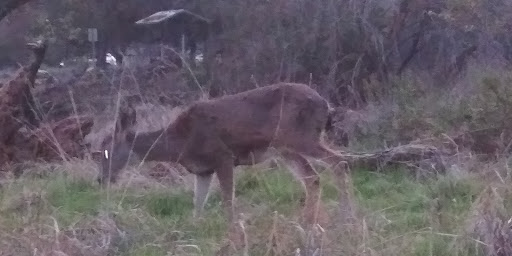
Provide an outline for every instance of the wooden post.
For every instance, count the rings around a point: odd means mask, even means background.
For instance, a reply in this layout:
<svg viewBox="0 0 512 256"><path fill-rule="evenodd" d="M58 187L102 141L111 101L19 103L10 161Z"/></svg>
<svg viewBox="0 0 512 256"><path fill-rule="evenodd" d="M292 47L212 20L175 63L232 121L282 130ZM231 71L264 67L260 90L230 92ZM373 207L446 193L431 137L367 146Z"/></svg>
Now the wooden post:
<svg viewBox="0 0 512 256"><path fill-rule="evenodd" d="M182 33L181 36L181 52L182 58L185 58L186 47L185 42L186 38L184 33Z"/></svg>
<svg viewBox="0 0 512 256"><path fill-rule="evenodd" d="M97 29L95 28L89 28L88 31L88 41L91 42L92 46L92 53L93 65L95 68L97 59L95 59L96 57L96 46L95 44L98 40L98 36Z"/></svg>

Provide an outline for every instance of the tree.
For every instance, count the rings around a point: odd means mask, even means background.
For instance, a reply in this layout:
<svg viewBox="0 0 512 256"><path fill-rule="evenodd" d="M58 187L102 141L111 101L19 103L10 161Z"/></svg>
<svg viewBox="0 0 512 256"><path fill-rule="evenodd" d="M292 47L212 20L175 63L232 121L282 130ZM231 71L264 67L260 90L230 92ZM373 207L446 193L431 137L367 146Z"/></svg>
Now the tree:
<svg viewBox="0 0 512 256"><path fill-rule="evenodd" d="M5 2L1 3L0 4L0 21L3 19L10 13L19 7L31 1L32 0L5 0Z"/></svg>

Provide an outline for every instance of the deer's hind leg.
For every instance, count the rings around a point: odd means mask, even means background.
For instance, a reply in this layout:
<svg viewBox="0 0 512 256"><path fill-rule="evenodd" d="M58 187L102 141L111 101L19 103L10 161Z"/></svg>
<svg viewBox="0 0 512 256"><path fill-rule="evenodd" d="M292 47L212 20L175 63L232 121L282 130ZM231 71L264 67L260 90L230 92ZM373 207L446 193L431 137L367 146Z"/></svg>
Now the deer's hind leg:
<svg viewBox="0 0 512 256"><path fill-rule="evenodd" d="M216 174L219 181L224 210L230 223L234 221L234 185L233 164L232 160L231 163L227 162L228 163L223 164L216 170Z"/></svg>
<svg viewBox="0 0 512 256"><path fill-rule="evenodd" d="M303 151L304 154L327 163L332 171L337 177L337 183L340 194L340 205L341 217L346 220L346 219L350 219L355 217L355 210L353 202L353 191L351 179L349 171L348 164L343 156L322 143L319 142L314 145L310 147Z"/></svg>
<svg viewBox="0 0 512 256"><path fill-rule="evenodd" d="M315 171L306 158L304 158L301 154L290 151L284 151L282 154L288 167L295 177L302 185L305 191L305 199L302 216L304 220L307 224L313 224L318 223L319 214L322 214L320 197L321 193L320 186L320 178L317 172Z"/></svg>

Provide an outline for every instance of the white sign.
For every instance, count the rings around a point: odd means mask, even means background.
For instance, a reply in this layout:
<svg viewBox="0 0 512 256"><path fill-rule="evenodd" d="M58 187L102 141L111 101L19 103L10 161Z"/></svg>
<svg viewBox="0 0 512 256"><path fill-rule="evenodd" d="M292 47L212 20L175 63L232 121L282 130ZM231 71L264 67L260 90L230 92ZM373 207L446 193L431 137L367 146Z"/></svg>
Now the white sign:
<svg viewBox="0 0 512 256"><path fill-rule="evenodd" d="M96 28L89 28L88 31L88 40L91 42L96 42L98 41L98 37L97 30Z"/></svg>

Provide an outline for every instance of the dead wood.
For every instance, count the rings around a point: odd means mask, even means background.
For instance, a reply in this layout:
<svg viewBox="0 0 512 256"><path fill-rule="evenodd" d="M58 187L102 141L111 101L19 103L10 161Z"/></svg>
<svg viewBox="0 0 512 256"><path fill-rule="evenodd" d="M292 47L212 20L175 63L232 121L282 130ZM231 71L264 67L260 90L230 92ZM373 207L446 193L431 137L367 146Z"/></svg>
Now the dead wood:
<svg viewBox="0 0 512 256"><path fill-rule="evenodd" d="M29 112L30 106L33 101L32 95L30 89L32 85L31 83L37 74L37 70L35 70L35 74L30 74L36 69L38 69L46 48L46 44L40 44L39 46L35 45L30 45L34 50L35 57L33 63L20 69L15 76L0 89L0 127L2 127L0 134L0 143L6 145L10 144L18 130L26 123L35 123Z"/></svg>
<svg viewBox="0 0 512 256"><path fill-rule="evenodd" d="M35 130L29 130L24 127L17 132L12 142L4 148L9 150L6 158L9 163L21 163L25 161L32 161L36 160L49 162L67 160L71 158L82 158L86 150L87 146L82 138L90 132L94 123L92 116L73 116L53 123L48 123Z"/></svg>
<svg viewBox="0 0 512 256"><path fill-rule="evenodd" d="M35 152L36 157L46 161L67 160L74 157L81 158L83 157L87 146L84 142L85 135L89 134L94 124L93 117L89 116L72 116L54 123L46 125L40 128L32 133L38 143Z"/></svg>
<svg viewBox="0 0 512 256"><path fill-rule="evenodd" d="M72 116L56 122L46 123L40 123L42 117L35 110L34 100L31 89L34 85L37 74L45 55L47 44L44 40L26 45L33 51L33 61L19 70L0 90L0 144L0 166L27 161L38 160L50 161L59 160L66 160L70 157L83 157L84 149L83 137L90 132L93 124L93 118L89 116Z"/></svg>
<svg viewBox="0 0 512 256"><path fill-rule="evenodd" d="M8 144L8 140L12 139L15 132L25 124L35 126L39 125L40 117L35 110L34 98L31 91L40 66L44 58L47 47L46 41L27 45L32 49L34 55L33 60L30 64L21 68L12 79L7 82L0 90L0 123L2 130L0 133L0 142Z"/></svg>
<svg viewBox="0 0 512 256"><path fill-rule="evenodd" d="M468 131L450 137L446 136L443 138L433 138L425 140L419 140L410 144L374 152L344 152L343 156L352 168L356 167L366 168L372 170L378 170L390 165L401 165L414 168L427 169L438 171L445 171L445 165L442 158L448 158L462 152L470 152L481 161L493 161L512 152L512 131L506 128L492 127L488 128Z"/></svg>
<svg viewBox="0 0 512 256"><path fill-rule="evenodd" d="M427 167L436 171L443 172L445 168L441 157L444 153L439 149L433 146L420 144L410 144L392 148L385 150L368 153L344 152L342 155L348 163L351 168L357 167L358 168L365 168L373 170L380 170L384 167L391 165L403 165L407 167L422 168Z"/></svg>

